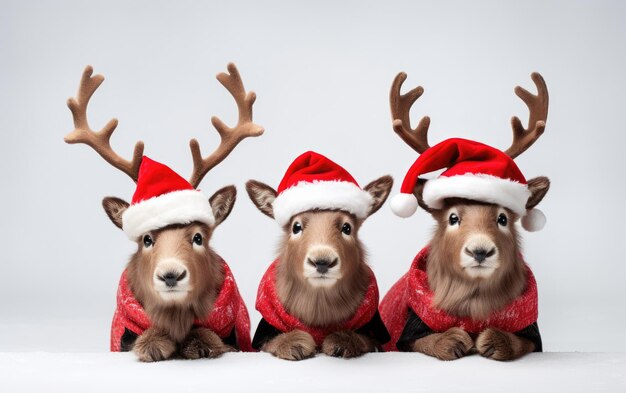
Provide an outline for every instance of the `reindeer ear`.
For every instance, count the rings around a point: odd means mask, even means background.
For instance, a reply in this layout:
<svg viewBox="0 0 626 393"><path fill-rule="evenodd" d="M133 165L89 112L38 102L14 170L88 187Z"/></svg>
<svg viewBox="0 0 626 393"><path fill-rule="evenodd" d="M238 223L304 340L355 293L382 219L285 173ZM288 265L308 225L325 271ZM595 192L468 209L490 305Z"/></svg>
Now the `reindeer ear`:
<svg viewBox="0 0 626 393"><path fill-rule="evenodd" d="M430 213L432 213L433 209L432 209L424 202L423 197L423 192L425 185L427 181L426 179L418 178L416 184L414 188L413 193L420 207L426 211Z"/></svg>
<svg viewBox="0 0 626 393"><path fill-rule="evenodd" d="M129 203L119 198L115 197L105 197L102 201L102 205L106 213L115 226L121 229L123 228L122 216L123 214L129 206Z"/></svg>
<svg viewBox="0 0 626 393"><path fill-rule="evenodd" d="M274 218L273 207L272 205L277 196L277 192L270 186L264 183L254 180L249 180L246 184L246 190L251 200L260 211L271 218Z"/></svg>
<svg viewBox="0 0 626 393"><path fill-rule="evenodd" d="M390 192L393 185L393 178L387 175L379 178L373 181L366 185L363 189L370 194L373 198L373 200L368 213L368 217L370 216L378 210L379 210L386 200Z"/></svg>
<svg viewBox="0 0 626 393"><path fill-rule="evenodd" d="M550 185L550 181L547 177L542 176L534 178L527 181L527 185L531 195L528 200L526 204L526 209L530 210L531 209L538 205L547 193L549 189Z"/></svg>
<svg viewBox="0 0 626 393"><path fill-rule="evenodd" d="M210 197L209 201L215 220L214 226L216 227L224 221L229 215L234 205L236 198L236 194L237 192L235 186L231 185L223 188L217 191Z"/></svg>

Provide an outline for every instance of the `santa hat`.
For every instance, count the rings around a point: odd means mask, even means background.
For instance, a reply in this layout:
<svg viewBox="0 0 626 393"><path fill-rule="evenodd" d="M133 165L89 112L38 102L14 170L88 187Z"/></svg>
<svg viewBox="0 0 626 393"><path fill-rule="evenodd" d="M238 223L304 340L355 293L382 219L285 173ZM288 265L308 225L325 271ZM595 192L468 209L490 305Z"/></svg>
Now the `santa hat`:
<svg viewBox="0 0 626 393"><path fill-rule="evenodd" d="M129 238L134 240L147 232L175 224L187 224L196 221L209 225L213 225L215 221L208 199L201 191L197 190L186 180L165 165L143 156L138 174L137 187L130 205L122 215L123 229Z"/></svg>
<svg viewBox="0 0 626 393"><path fill-rule="evenodd" d="M444 141L426 150L419 157L410 168L403 181L400 194L393 197L390 204L394 213L401 217L409 217L416 211L418 204L413 191L420 176L435 171L446 169L439 177L426 181L422 195L423 201L429 207L435 209L442 208L444 199L455 197L496 204L508 208L522 217L521 221L523 228L529 231L538 231L544 227L546 219L542 212L537 209L526 210L526 204L531 194L525 178L513 160L502 151L478 142L463 139L453 138Z"/></svg>
<svg viewBox="0 0 626 393"><path fill-rule="evenodd" d="M317 209L328 210L342 210L352 214L359 218L366 218L374 198L366 191L362 190L354 178L342 167L321 154L310 151L298 156L287 170L277 190L278 195L272 205L275 220L282 226L287 224L294 215L305 211Z"/></svg>

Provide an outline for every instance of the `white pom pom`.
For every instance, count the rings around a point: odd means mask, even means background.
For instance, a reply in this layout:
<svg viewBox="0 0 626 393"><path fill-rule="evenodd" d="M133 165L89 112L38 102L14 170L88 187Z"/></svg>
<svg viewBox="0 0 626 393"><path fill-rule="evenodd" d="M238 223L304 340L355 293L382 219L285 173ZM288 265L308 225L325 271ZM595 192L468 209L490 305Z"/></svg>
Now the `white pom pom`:
<svg viewBox="0 0 626 393"><path fill-rule="evenodd" d="M403 193L395 195L391 200L390 205L392 210L396 215L404 218L409 217L414 214L418 206L417 200L413 194L408 194Z"/></svg>
<svg viewBox="0 0 626 393"><path fill-rule="evenodd" d="M522 227L526 230L530 232L538 231L542 229L545 225L547 220L544 214L541 210L537 209L532 209L527 211L526 215L522 217L521 221Z"/></svg>

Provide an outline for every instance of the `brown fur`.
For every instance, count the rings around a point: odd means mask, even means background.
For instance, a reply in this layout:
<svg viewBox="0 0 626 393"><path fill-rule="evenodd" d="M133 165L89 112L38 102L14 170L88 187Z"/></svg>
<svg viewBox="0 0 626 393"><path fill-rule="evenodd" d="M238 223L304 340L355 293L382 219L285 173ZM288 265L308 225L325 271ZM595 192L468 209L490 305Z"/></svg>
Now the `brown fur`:
<svg viewBox="0 0 626 393"><path fill-rule="evenodd" d="M274 218L272 203L277 198L277 192L270 186L255 180L249 180L246 184L246 188L248 195L259 211L271 218Z"/></svg>
<svg viewBox="0 0 626 393"><path fill-rule="evenodd" d="M127 269L129 284L137 299L141 303L154 325L137 340L141 345L137 352L147 360L161 360L170 356L169 346L165 347L160 344L170 339L179 344L189 333L194 318L205 318L211 309L224 275L215 253L210 249L208 244L212 230L227 218L231 211L236 197L235 186L227 186L216 192L209 200L215 221L211 228L200 224L176 225L160 229L150 234L157 243L147 251L142 245L142 239L136 239L139 248L132 257ZM203 157L197 139L190 140L193 169L189 184L196 190L206 174L228 156L243 139L261 135L264 131L263 127L254 123L252 119L252 109L256 96L254 92L246 92L238 70L233 63L228 63L228 73L219 73L217 79L233 95L238 107L239 120L232 129L217 117L212 117L212 123L220 136L220 143L210 156ZM84 71L77 96L69 99L68 104L73 116L75 129L64 138L65 142L87 144L103 157L105 161L125 173L137 183L144 147L143 141L136 143L131 162L122 158L111 148L110 139L117 126L117 120L113 119L97 132L88 127L87 106L92 96L105 78L101 75L93 75L93 67L87 66ZM155 266L161 258L176 257L179 265L185 265L182 273L172 283L171 271L155 278L170 287L180 284L187 276L191 286L191 290L175 299L174 291L168 290L169 301L160 297L153 285ZM101 202L105 211L113 223L119 228L123 228L123 214L130 204L118 198L108 197ZM192 246L193 235L200 231L204 236L202 252Z"/></svg>
<svg viewBox="0 0 626 393"><path fill-rule="evenodd" d="M450 200L442 210L433 212L433 216L439 223L432 240L427 267L429 285L434 294L434 305L445 310L450 314L480 320L484 319L494 311L501 308L520 295L525 288L526 274L523 260L519 256L518 234L513 223L517 218L515 214L507 210L509 232L499 230L496 220L501 208L492 205L460 200ZM500 266L489 278L470 278L463 270L459 262L462 247L468 235L483 232L495 243L500 257ZM462 222L458 230L452 233L447 231L449 209L454 205Z"/></svg>
<svg viewBox="0 0 626 393"><path fill-rule="evenodd" d="M143 307L152 322L153 326L139 337L133 349L141 360L148 361L163 360L173 355L178 345L181 347L181 354L185 357L194 358L203 356L214 357L226 352L225 347L217 335L207 330L192 329L194 319L204 319L209 315L224 279L224 272L218 256L210 247L209 243L214 229L229 216L236 198L236 190L234 186L227 186L217 191L209 200L216 221L213 227L198 223L171 225L148 233L155 244L148 249L144 246L143 239L137 239L137 251L133 254L127 267L127 277L130 288L136 299ZM183 300L165 301L154 288L153 279L159 261L167 258L175 258L183 263L189 278L190 290ZM103 200L104 210L115 225L122 228L122 216L129 204L119 198L108 197ZM202 247L193 247L192 239L197 232L202 235ZM174 344L174 350L170 351L169 341ZM222 345L217 344L216 337Z"/></svg>
<svg viewBox="0 0 626 393"><path fill-rule="evenodd" d="M156 327L152 327L144 331L142 335L138 337L133 349L140 361L149 362L164 360L170 358L176 350L176 344L170 337L166 331Z"/></svg>
<svg viewBox="0 0 626 393"><path fill-rule="evenodd" d="M511 333L502 331L497 329L488 328L479 335L476 341L476 349L482 356L496 360L504 361L517 359L525 354L533 351L534 347L533 343L527 339L521 338Z"/></svg>
<svg viewBox="0 0 626 393"><path fill-rule="evenodd" d="M212 209L215 220L214 228L221 224L230 214L236 200L236 189L234 185L230 185L222 188L215 192L209 199L209 203Z"/></svg>
<svg viewBox="0 0 626 393"><path fill-rule="evenodd" d="M310 334L300 330L294 330L289 332L281 334L263 345L262 350L271 354L281 359L288 360L301 360L309 358L315 355L316 351L316 345L314 339Z"/></svg>
<svg viewBox="0 0 626 393"><path fill-rule="evenodd" d="M199 253L193 249L191 239L195 233L200 232L208 244L211 234L211 230L208 226L200 224L185 226L173 225L151 233L154 243L154 249L147 252L142 244L138 244L137 252L132 256L127 268L128 279L131 290L150 318L154 326L158 327L167 332L175 342L182 342L190 330L195 318L203 319L207 316L212 307L224 277L224 273L218 261L218 257L211 248L205 246L204 253ZM171 257L177 257L186 262L191 282L192 291L183 303L164 303L157 292L152 287L152 279L158 260L164 256Z"/></svg>
<svg viewBox="0 0 626 393"><path fill-rule="evenodd" d="M203 328L195 328L189 333L181 346L180 352L183 357L187 359L212 358L216 358L227 352L231 352L235 350L232 347L225 345L219 336L214 332L209 329Z"/></svg>
<svg viewBox="0 0 626 393"><path fill-rule="evenodd" d="M527 209L531 209L538 205L545 196L549 189L550 185L550 181L547 177L542 176L534 178L527 181L528 188L531 192L531 196L528 200L526 206Z"/></svg>
<svg viewBox="0 0 626 393"><path fill-rule="evenodd" d="M455 327L441 333L434 333L424 337L415 341L412 347L413 351L423 353L427 355L435 357L441 360L454 360L464 356L470 352L474 344L473 340L468 333L459 328Z"/></svg>
<svg viewBox="0 0 626 393"><path fill-rule="evenodd" d="M339 211L317 211L302 213L293 217L289 227L297 220L303 227L302 236L296 240L291 239L287 232L280 247L282 251L276 277L277 291L281 302L287 311L308 325L321 327L335 324L348 320L354 313L361 302L369 284L369 276L367 268L363 261L365 255L362 244L356 239L359 223L352 215ZM315 288L308 284L302 274L303 262L311 244L323 244L331 246L338 254L341 261L342 278L331 288ZM343 239L340 228L346 221L353 226L353 236L348 240Z"/></svg>
<svg viewBox="0 0 626 393"><path fill-rule="evenodd" d="M116 227L122 229L122 216L124 212L128 207L129 203L119 198L115 197L107 197L102 200L102 205L107 215Z"/></svg>
<svg viewBox="0 0 626 393"><path fill-rule="evenodd" d="M347 358L352 358L360 356L366 353L376 351L377 343L369 337L363 335L350 330L345 330L343 331L335 332L328 335L324 340L321 347L322 352L329 356Z"/></svg>
<svg viewBox="0 0 626 393"><path fill-rule="evenodd" d="M496 205L458 198L447 199L443 208L438 210L429 208L423 201L422 194L426 181L419 178L414 193L420 206L430 213L437 222L437 226L431 242L427 266L429 286L434 293L433 301L434 305L452 315L460 317L469 317L476 320L483 320L512 301L524 291L527 278L524 262L521 258L520 237L514 224L519 218L514 212ZM482 234L492 241L498 254L499 267L488 277L470 277L460 264L461 254L466 240L472 234ZM487 329L479 335L476 341L477 351L483 356L498 360L512 360L534 350L534 344L529 340L499 330ZM413 350L446 360L450 360L463 356L469 352L474 342L468 334L457 328L453 328L443 333L435 333L417 340L413 344ZM529 209L535 207L547 193L550 183L547 177L537 177L528 181L528 188L531 193L526 206ZM456 212L462 223L456 230L448 231L448 219L451 212ZM497 218L502 211L508 218L508 231L499 230Z"/></svg>
<svg viewBox="0 0 626 393"><path fill-rule="evenodd" d="M364 220L342 211L330 210L312 210L295 215L283 229L284 235L279 247L279 262L276 275L276 285L279 298L286 311L308 325L314 327L327 327L347 321L352 317L361 303L369 285L369 270L365 263L365 250L358 238L358 232ZM333 255L340 263L341 278L331 287L313 287L304 275L304 262L314 246L322 245L331 250ZM322 350L331 356L352 357L375 350L377 344L367 337L353 332L340 332L330 335L324 343ZM306 345L302 344L304 332L294 335L290 332L279 335L267 343L262 349L281 358L296 360L301 357L300 352L313 356L316 343L312 343L313 353L308 353ZM272 204L277 194L273 188L263 183L251 180L245 186L252 201L263 214L273 217L273 209ZM384 176L363 187L374 199L367 216L377 211L385 201L394 182L390 176ZM302 225L302 234L295 239L292 235L292 227L296 221ZM349 236L342 235L342 226L347 223L353 228ZM290 343L297 347L289 348Z"/></svg>
<svg viewBox="0 0 626 393"><path fill-rule="evenodd" d="M520 218L505 208L509 223L507 231L500 231L496 221L501 207L478 202L452 198L439 210L429 207L422 198L422 193L427 180L418 178L413 192L420 207L432 214L437 222L437 228L431 242L427 266L429 285L434 294L433 305L452 315L483 320L521 294L526 282L524 265L519 255L519 237L513 224ZM543 134L547 118L549 97L545 82L540 74L534 72L531 76L537 88L537 96L518 86L514 91L529 108L528 129L523 127L519 118L513 117L511 123L513 130L513 144L504 152L513 160L525 151ZM408 75L402 72L393 81L390 93L390 103L394 131L420 155L429 149L428 136L430 117L424 116L413 130L410 125L410 111L413 104L423 93L423 88L419 86L401 95L401 88ZM504 360L520 356L524 353L534 350L534 343L504 332L495 333L489 328L478 337L483 356ZM416 340L413 346L415 351L446 359L458 358L467 352L468 336L454 344L459 329L455 328L442 333L438 333ZM469 263L465 265L471 270L465 270L461 264L465 244L470 235L478 235L489 240L498 256L499 266L488 276L479 274L484 266L474 271ZM547 177L538 177L527 181L527 187L531 194L526 203L526 209L531 209L539 204L549 189L550 183ZM452 207L458 211L462 225L448 232L448 218ZM468 249L467 254L474 257L472 252ZM508 346L506 351L499 347ZM518 351L519 347L523 348L523 353Z"/></svg>

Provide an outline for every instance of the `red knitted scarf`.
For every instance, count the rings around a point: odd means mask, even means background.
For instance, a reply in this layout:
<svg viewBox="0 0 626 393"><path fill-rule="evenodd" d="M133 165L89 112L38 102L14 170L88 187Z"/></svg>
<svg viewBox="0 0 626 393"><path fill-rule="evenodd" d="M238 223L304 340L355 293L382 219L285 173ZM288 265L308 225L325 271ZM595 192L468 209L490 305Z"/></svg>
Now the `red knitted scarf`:
<svg viewBox="0 0 626 393"><path fill-rule="evenodd" d="M432 303L434 295L429 288L426 267L429 249L425 247L416 256L409 271L391 288L381 303L380 308L381 316L387 327L392 338L390 343L385 346L385 350L396 350L395 346L401 334L408 317L408 308L412 309L419 318L431 329L436 332L441 332L453 327L459 327L470 333L478 333L489 327L497 328L509 332L515 332L523 329L537 321L538 311L537 284L530 268L526 265L527 280L526 287L523 293L503 308L494 312L486 320L474 320L468 317L459 317L453 316L440 309L433 307Z"/></svg>
<svg viewBox="0 0 626 393"><path fill-rule="evenodd" d="M263 318L271 325L282 332L288 332L297 329L307 332L312 335L317 344L320 345L328 334L337 331L350 329L351 330L357 329L365 325L373 318L377 311L379 294L376 280L372 271L368 268L370 275L370 282L366 292L361 303L350 320L343 323L332 326L322 327L313 327L306 324L287 312L280 301L275 284L276 269L279 261L275 260L270 266L264 275L259 286L256 303L256 309L261 313Z"/></svg>
<svg viewBox="0 0 626 393"><path fill-rule="evenodd" d="M222 338L228 337L234 328L239 348L243 351L252 351L250 335L250 321L246 306L239 293L238 288L229 266L222 260L224 275L224 281L210 313L205 319L194 321L194 326L209 328ZM111 351L120 352L120 340L126 328L138 335L140 335L151 326L150 319L139 302L135 298L128 284L126 270L122 273L117 292L117 307L113 319L111 331Z"/></svg>

